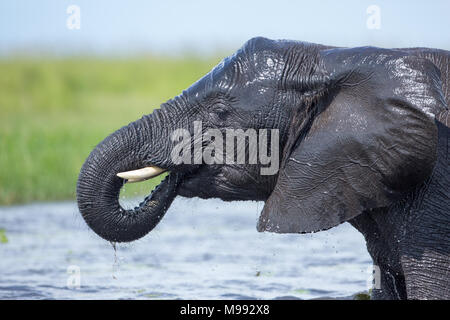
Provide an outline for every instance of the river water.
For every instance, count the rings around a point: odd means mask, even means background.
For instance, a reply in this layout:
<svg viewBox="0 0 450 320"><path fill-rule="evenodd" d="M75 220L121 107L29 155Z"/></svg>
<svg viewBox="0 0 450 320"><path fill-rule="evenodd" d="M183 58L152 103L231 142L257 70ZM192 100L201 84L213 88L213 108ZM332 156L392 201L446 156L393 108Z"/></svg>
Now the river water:
<svg viewBox="0 0 450 320"><path fill-rule="evenodd" d="M358 292L367 290L371 260L366 250L363 237L347 223L330 230L314 234L290 235L263 233L256 232L256 223L263 204L256 202L239 202L227 203L217 200L206 200L177 198L161 222L154 231L142 239L131 244L118 244L115 252L112 245L96 236L85 224L73 202L34 204L22 206L0 207L0 229L5 229L0 244L0 299L282 299L295 298L306 299L330 297L335 298L349 297Z"/></svg>

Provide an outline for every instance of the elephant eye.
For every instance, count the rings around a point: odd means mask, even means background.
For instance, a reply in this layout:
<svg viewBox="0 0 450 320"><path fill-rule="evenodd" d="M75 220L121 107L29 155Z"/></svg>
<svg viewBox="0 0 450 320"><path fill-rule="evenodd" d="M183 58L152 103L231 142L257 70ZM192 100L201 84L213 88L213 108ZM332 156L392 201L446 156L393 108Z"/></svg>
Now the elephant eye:
<svg viewBox="0 0 450 320"><path fill-rule="evenodd" d="M210 113L215 115L221 119L224 119L227 115L229 112L229 107L222 103L217 103L212 106Z"/></svg>
<svg viewBox="0 0 450 320"><path fill-rule="evenodd" d="M228 112L228 109L226 105L222 103L217 103L213 105L212 111L219 114L221 113L225 113Z"/></svg>

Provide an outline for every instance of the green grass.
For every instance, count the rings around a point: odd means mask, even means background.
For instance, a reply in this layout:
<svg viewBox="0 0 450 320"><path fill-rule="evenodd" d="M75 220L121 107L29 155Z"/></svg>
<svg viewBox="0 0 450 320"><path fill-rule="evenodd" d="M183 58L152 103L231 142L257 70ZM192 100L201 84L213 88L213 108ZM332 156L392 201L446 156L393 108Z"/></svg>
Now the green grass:
<svg viewBox="0 0 450 320"><path fill-rule="evenodd" d="M370 297L370 293L368 292L362 292L358 293L354 295L353 296L353 300L368 300L372 299Z"/></svg>
<svg viewBox="0 0 450 320"><path fill-rule="evenodd" d="M0 229L0 244L4 244L8 243L9 240L8 239L6 235L6 233L5 229Z"/></svg>
<svg viewBox="0 0 450 320"><path fill-rule="evenodd" d="M210 70L220 60L195 58L177 59L148 57L149 58L118 59L75 58L71 59L36 59L0 60L0 204L5 205L35 201L41 201L74 199L77 176L83 162L95 145L112 132L158 107L161 103L178 94ZM135 194L140 187L131 186L126 189Z"/></svg>

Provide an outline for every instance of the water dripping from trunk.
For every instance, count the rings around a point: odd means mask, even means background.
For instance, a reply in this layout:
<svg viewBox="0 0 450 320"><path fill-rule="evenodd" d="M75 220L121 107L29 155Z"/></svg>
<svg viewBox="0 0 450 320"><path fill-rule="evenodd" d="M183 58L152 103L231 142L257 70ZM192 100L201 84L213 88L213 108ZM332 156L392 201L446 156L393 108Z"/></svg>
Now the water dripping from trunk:
<svg viewBox="0 0 450 320"><path fill-rule="evenodd" d="M115 280L117 280L116 274L118 271L119 267L119 263L117 251L117 243L115 242L110 242L113 248L114 252L114 259L112 267L112 278Z"/></svg>

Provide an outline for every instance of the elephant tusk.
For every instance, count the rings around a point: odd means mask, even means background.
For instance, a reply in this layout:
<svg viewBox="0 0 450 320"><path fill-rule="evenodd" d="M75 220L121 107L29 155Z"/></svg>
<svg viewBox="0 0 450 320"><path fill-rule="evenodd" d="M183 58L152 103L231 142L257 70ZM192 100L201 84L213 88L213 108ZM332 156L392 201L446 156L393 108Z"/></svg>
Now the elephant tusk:
<svg viewBox="0 0 450 320"><path fill-rule="evenodd" d="M141 169L123 172L117 173L117 176L123 179L126 179L128 183L138 182L150 179L157 176L166 171L166 169L164 169L154 166L150 166Z"/></svg>

